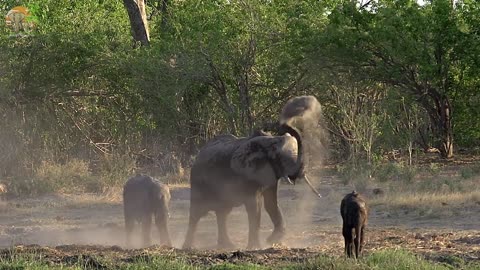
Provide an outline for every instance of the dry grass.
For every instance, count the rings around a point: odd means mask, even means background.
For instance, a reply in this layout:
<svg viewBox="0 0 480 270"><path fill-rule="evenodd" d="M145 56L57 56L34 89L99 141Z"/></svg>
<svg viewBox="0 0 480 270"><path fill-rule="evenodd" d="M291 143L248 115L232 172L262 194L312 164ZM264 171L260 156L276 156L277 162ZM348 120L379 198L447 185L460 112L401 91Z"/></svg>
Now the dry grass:
<svg viewBox="0 0 480 270"><path fill-rule="evenodd" d="M463 206L476 205L480 204L480 190L473 190L475 191L446 193L434 192L410 193L398 193L379 198L375 198L371 200L371 205L387 205L393 207L402 207L415 208L420 205L439 206L445 206L450 205Z"/></svg>

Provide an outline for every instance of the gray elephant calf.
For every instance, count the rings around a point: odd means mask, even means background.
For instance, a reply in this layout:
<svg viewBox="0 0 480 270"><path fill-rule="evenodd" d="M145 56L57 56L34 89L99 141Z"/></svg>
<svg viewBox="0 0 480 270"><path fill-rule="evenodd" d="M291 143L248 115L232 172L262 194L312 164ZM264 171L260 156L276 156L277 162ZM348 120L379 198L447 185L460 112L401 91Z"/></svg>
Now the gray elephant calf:
<svg viewBox="0 0 480 270"><path fill-rule="evenodd" d="M365 228L368 218L368 209L364 198L354 190L353 192L346 195L341 202L340 210L343 221L343 226L342 233L344 237L345 245L345 253L348 258L354 256L356 259L361 254L364 243Z"/></svg>
<svg viewBox="0 0 480 270"><path fill-rule="evenodd" d="M170 199L170 192L168 186L149 176L139 174L127 180L124 186L123 193L124 211L127 246L131 244L131 238L135 223L137 222L142 224L143 246L149 246L151 242L151 229L152 217L154 217L156 225L159 231L161 243L171 247L171 243L167 226L167 222L169 215L169 210L168 206Z"/></svg>

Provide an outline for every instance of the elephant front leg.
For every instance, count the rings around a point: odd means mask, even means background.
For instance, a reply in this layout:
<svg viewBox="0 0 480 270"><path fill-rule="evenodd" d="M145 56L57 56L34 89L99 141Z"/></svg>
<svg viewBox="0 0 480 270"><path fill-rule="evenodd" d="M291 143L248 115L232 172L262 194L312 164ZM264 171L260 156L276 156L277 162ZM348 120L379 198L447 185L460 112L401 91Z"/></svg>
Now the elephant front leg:
<svg viewBox="0 0 480 270"><path fill-rule="evenodd" d="M271 235L266 239L269 244L277 243L281 242L285 234L285 224L281 210L278 205L277 196L277 184L275 186L264 191L263 195L264 199L265 208L267 212L271 219L274 226L274 229Z"/></svg>
<svg viewBox="0 0 480 270"><path fill-rule="evenodd" d="M182 247L183 249L187 249L192 248L192 247L194 240L194 236L197 229L198 221L199 223L200 218L207 214L208 211L200 202L196 201L191 201L190 205L190 209L189 222L187 233L185 239L185 241Z"/></svg>
<svg viewBox="0 0 480 270"><path fill-rule="evenodd" d="M216 215L218 230L218 248L223 249L230 249L235 247L234 245L229 238L226 223L228 214L230 213L232 209L230 208L226 208L218 210L215 211Z"/></svg>
<svg viewBox="0 0 480 270"><path fill-rule="evenodd" d="M258 193L255 197L248 199L245 205L248 216L249 226L249 235L247 249L253 249L260 248L259 233L261 218L261 206L262 202L260 197Z"/></svg>
<svg viewBox="0 0 480 270"><path fill-rule="evenodd" d="M168 208L161 213L157 213L155 222L160 235L160 240L161 244L171 247L172 246L171 241L169 234L168 227Z"/></svg>

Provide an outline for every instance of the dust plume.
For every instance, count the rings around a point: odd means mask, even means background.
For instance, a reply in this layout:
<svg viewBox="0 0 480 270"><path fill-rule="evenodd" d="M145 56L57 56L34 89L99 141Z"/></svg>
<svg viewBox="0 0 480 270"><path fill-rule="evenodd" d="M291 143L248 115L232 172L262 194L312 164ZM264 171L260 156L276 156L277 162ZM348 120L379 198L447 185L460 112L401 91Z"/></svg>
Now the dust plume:
<svg viewBox="0 0 480 270"><path fill-rule="evenodd" d="M328 143L326 131L323 127L325 126L321 106L318 100L313 96L301 96L290 99L284 106L280 115L280 124L287 124L296 128L301 132L303 139L306 153L305 158L306 165L307 170L314 168L321 165L323 160L327 154L326 147Z"/></svg>
<svg viewBox="0 0 480 270"><path fill-rule="evenodd" d="M280 115L280 124L287 124L296 128L301 131L305 153L304 159L305 165L305 172L314 186L321 192L320 180L318 176L319 169L327 155L327 145L328 143L327 134L324 128L324 123L321 104L314 96L299 96L291 99L285 104ZM300 186L296 186L296 191L299 193L295 211L292 211L291 219L295 222L297 228L308 227L314 224L313 213L318 204L324 203L324 199L319 199L308 187L304 181L299 181ZM306 242L300 240L286 242L290 246L294 246L305 245Z"/></svg>

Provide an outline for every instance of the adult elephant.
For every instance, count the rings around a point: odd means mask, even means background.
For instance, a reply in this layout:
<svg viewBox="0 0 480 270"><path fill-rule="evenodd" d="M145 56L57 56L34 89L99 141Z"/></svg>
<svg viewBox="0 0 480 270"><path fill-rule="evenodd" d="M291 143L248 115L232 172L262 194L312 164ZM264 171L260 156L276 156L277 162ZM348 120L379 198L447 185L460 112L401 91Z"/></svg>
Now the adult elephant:
<svg viewBox="0 0 480 270"><path fill-rule="evenodd" d="M194 240L194 236L199 220L210 211L214 211L216 215L218 228L218 247L223 248L229 248L234 246L228 236L226 224L227 217L233 207L244 205L248 215L249 227L248 248L260 248L259 233L262 202L262 195L265 208L273 223L274 227L273 233L268 237L267 242L272 243L279 242L285 234L285 223L277 199L278 180L284 176L294 180L304 175L302 138L298 130L284 123L279 129L280 133L277 137L262 132L258 132L249 137L240 138L232 135L224 135L218 136L209 141L200 151L191 169L191 195L189 225L183 248L191 248Z"/></svg>

